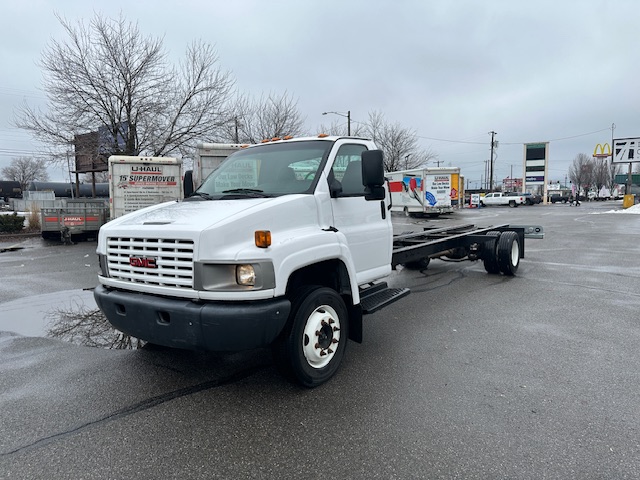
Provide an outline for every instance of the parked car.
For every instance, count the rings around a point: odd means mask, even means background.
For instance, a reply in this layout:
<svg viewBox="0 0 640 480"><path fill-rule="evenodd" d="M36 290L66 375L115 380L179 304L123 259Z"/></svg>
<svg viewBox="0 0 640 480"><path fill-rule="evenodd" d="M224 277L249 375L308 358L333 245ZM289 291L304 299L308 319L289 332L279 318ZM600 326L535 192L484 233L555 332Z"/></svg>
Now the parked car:
<svg viewBox="0 0 640 480"><path fill-rule="evenodd" d="M541 195L527 192L522 192L524 193L518 193L517 195L524 197L525 201L525 205L533 205L538 204L542 202L542 198Z"/></svg>
<svg viewBox="0 0 640 480"><path fill-rule="evenodd" d="M548 198L549 202L554 203L562 202L563 203L567 203L569 200L569 195L565 194L555 193L554 194L550 194Z"/></svg>

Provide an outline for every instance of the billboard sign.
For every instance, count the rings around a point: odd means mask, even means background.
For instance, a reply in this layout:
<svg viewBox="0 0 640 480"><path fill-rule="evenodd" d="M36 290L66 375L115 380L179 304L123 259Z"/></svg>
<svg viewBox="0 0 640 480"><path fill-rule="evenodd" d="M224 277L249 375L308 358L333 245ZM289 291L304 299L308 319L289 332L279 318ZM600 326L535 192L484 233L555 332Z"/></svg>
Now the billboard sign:
<svg viewBox="0 0 640 480"><path fill-rule="evenodd" d="M625 163L640 162L640 138L622 138L622 139L613 139L613 156L612 163Z"/></svg>
<svg viewBox="0 0 640 480"><path fill-rule="evenodd" d="M524 144L524 184L523 189L528 192L527 188L533 186L546 185L549 146L548 142L539 142L537 143L530 143Z"/></svg>

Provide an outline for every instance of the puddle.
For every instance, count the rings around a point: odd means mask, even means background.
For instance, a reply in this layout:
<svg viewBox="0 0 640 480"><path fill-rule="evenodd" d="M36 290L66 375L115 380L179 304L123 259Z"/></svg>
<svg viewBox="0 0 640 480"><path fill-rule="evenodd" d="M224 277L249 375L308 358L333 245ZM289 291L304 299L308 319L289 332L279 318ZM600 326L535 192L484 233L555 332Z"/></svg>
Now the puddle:
<svg viewBox="0 0 640 480"><path fill-rule="evenodd" d="M4 303L0 306L0 331L14 332L20 335L34 337L45 337L51 320L46 315L57 309L74 309L78 306L84 305L87 309L97 309L92 290L68 290L45 294L25 297Z"/></svg>

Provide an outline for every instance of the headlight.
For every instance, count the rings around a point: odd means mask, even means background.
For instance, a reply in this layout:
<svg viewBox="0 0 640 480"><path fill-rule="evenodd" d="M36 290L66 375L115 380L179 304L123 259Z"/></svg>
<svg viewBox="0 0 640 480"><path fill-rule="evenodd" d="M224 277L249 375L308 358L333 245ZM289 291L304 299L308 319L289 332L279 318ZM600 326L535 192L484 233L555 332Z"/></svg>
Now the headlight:
<svg viewBox="0 0 640 480"><path fill-rule="evenodd" d="M253 265L249 264L243 265L236 265L236 280L239 285L246 286L255 286L256 277L256 273Z"/></svg>
<svg viewBox="0 0 640 480"><path fill-rule="evenodd" d="M270 289L275 288L275 276L273 264L270 262L259 261L251 263L244 263L240 264L232 263L207 263L195 262L194 267L194 288L197 290L216 291L233 291Z"/></svg>

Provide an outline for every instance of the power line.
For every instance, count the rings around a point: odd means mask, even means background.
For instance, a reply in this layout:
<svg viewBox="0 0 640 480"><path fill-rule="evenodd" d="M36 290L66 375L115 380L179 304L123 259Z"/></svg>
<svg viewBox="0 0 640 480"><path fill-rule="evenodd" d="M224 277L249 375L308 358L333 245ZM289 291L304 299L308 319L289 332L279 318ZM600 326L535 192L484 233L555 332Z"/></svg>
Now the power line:
<svg viewBox="0 0 640 480"><path fill-rule="evenodd" d="M446 139L416 135L417 138L452 143L467 144L482 145L486 145L486 142L476 142L461 140ZM591 135L605 131L610 131L612 127L607 127L599 130L575 135L547 140L549 142L553 142L567 140ZM505 145L520 145L531 142L507 142L501 141L500 144Z"/></svg>
<svg viewBox="0 0 640 480"><path fill-rule="evenodd" d="M565 137L547 140L549 142L553 142L560 141L592 135L598 133L600 133L604 131L610 131L611 127L591 132ZM521 145L525 143L530 143L528 142L515 142L509 143L505 142L501 142L501 144L508 145Z"/></svg>

